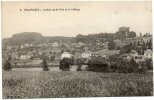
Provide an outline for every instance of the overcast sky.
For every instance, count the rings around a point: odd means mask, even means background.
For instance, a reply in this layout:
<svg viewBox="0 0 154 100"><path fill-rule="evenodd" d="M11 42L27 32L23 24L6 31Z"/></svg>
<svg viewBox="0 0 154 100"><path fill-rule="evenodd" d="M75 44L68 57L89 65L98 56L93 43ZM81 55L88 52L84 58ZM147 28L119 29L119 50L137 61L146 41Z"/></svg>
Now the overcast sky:
<svg viewBox="0 0 154 100"><path fill-rule="evenodd" d="M85 2L81 1L83 2L2 2L2 36L3 38L10 37L14 34L24 32L39 32L46 36L75 36L78 34L87 34L103 32L117 32L119 27L124 26L130 27L130 31L135 31L138 35L141 31L143 33L147 32L152 33L152 17L151 2L145 2L141 1L135 2L134 1L130 2L131 1L123 2L111 2L113 1L105 2ZM32 9L38 8L41 9L47 9L45 8L51 9L58 8L69 9L73 8L80 9L80 11L23 11L25 9ZM22 10L21 12L20 10L21 8Z"/></svg>

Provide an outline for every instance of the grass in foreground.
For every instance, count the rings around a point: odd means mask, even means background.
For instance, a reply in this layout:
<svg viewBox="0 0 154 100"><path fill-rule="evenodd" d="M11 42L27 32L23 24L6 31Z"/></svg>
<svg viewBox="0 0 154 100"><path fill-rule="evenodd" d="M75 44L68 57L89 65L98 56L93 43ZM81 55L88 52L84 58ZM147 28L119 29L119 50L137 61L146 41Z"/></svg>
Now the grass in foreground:
<svg viewBox="0 0 154 100"><path fill-rule="evenodd" d="M153 94L153 88L152 73L142 74L129 74L109 73L104 73L84 72L49 72L51 71L47 72L39 71L35 72L21 71L23 72L15 71L12 71L8 72L3 72L3 97L4 99L9 98L46 98L73 97L91 97L112 96L152 96Z"/></svg>

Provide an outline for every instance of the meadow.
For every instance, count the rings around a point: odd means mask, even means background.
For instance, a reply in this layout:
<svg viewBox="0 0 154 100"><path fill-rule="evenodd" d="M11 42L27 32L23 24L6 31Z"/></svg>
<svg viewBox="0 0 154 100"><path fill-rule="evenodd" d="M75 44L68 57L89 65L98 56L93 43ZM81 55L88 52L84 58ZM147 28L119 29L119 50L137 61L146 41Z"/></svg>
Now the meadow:
<svg viewBox="0 0 154 100"><path fill-rule="evenodd" d="M2 73L3 97L4 99L15 98L49 98L80 97L101 97L108 96L106 97L121 96L153 96L153 73L140 74L134 73L130 74L112 73L102 73L83 71L78 72L72 71L59 72L49 71L46 72L42 71L3 71Z"/></svg>

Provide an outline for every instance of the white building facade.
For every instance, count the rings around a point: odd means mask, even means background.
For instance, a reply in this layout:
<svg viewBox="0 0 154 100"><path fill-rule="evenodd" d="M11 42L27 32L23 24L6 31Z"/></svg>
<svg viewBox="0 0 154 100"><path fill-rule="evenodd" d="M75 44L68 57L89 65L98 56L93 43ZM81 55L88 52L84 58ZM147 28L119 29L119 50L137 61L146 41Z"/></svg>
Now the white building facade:
<svg viewBox="0 0 154 100"><path fill-rule="evenodd" d="M64 52L61 56L61 59L66 58L71 58L72 56L73 55L68 52Z"/></svg>
<svg viewBox="0 0 154 100"><path fill-rule="evenodd" d="M92 56L92 52L90 51L86 51L82 53L81 56L83 58L88 58Z"/></svg>

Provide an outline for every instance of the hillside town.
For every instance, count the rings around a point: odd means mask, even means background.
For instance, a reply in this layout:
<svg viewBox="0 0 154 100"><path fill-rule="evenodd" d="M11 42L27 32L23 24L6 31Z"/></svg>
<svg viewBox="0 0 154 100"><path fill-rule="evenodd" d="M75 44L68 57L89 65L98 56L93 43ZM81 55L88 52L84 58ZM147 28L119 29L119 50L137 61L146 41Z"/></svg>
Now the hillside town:
<svg viewBox="0 0 154 100"><path fill-rule="evenodd" d="M37 43L37 41L27 42L23 43L25 44L17 45L3 45L3 51L2 55L3 63L3 65L5 61L9 59L10 60L13 67L40 67L43 60L43 59L47 59L47 63L50 67L59 66L60 60L64 58L70 58L75 60L80 58L88 60L94 57L102 57L107 60L110 61L109 57L116 55L118 55L118 57L129 61L131 59L135 59L133 60L137 63L147 60L145 59L152 59L152 37L153 36L148 33L144 34L143 36L141 32L138 37L134 31L135 35L132 32L129 27L120 27L114 36L120 36L120 38L115 38L115 39L111 41L107 40L103 41L99 41L99 39L94 42L92 41L87 43L79 40L77 41L71 42L73 41L62 42L61 40L52 42L48 41L44 41L40 43ZM129 46L135 46L135 48L133 48L129 49ZM132 33L132 37L128 35L131 35L131 31Z"/></svg>

